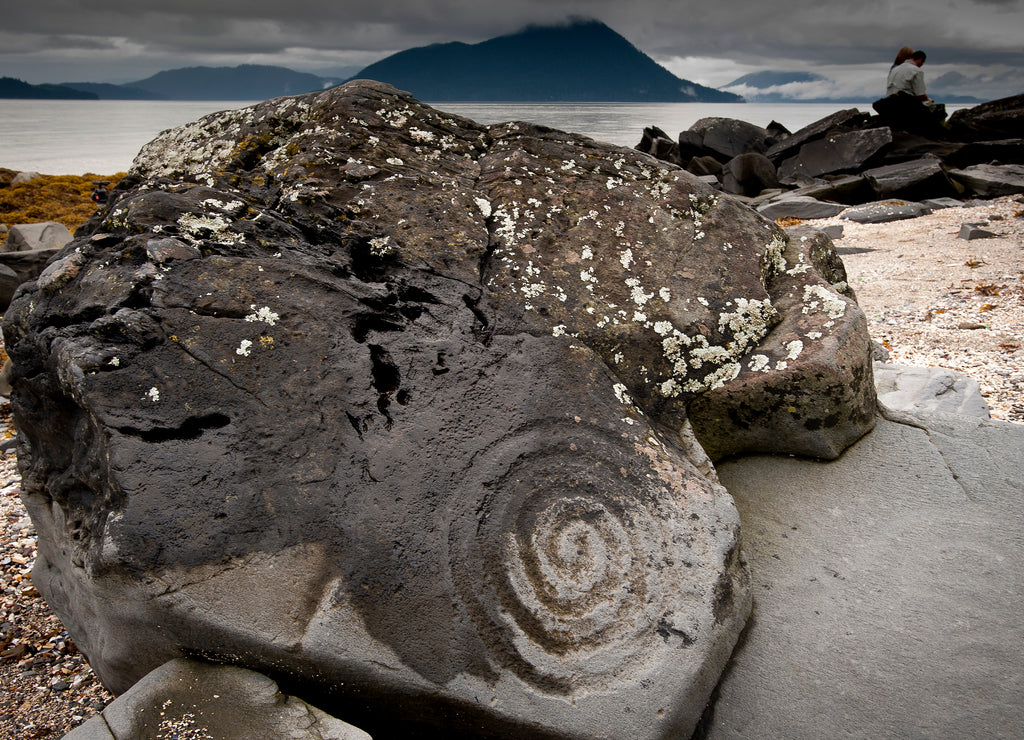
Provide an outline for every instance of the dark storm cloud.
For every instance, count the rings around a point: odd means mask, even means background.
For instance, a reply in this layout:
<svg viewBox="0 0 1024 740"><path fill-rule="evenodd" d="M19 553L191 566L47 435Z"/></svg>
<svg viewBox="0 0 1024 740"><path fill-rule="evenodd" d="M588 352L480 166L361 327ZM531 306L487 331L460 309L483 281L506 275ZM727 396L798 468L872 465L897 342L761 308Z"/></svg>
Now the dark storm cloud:
<svg viewBox="0 0 1024 740"><path fill-rule="evenodd" d="M458 41L473 43L519 30L529 23L551 24L573 16L600 19L675 73L685 77L687 58L718 59L725 66L771 69L813 68L817 65L882 65L904 44L928 50L930 63L1024 66L1020 37L1024 0L935 0L923 5L890 0L777 0L771 3L750 3L746 0L699 2L692 0L509 0L499 3L482 3L477 0L405 0L397 1L257 0L132 0L37 0L5 8L0 34L0 75L18 76L31 82L49 82L89 75L96 81L124 81L176 66L271 63L306 71L361 67L398 50L439 42Z"/></svg>

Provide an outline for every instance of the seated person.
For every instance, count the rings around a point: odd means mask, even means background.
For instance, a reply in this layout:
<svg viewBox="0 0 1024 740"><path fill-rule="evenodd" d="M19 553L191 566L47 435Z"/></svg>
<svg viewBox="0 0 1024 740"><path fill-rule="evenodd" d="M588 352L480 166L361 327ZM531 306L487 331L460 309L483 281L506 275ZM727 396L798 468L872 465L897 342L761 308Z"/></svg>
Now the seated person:
<svg viewBox="0 0 1024 740"><path fill-rule="evenodd" d="M932 102L926 92L923 72L921 68L926 58L925 52L919 50L912 53L910 58L900 64L892 66L888 76L886 94L887 96L902 92L906 93L923 102Z"/></svg>

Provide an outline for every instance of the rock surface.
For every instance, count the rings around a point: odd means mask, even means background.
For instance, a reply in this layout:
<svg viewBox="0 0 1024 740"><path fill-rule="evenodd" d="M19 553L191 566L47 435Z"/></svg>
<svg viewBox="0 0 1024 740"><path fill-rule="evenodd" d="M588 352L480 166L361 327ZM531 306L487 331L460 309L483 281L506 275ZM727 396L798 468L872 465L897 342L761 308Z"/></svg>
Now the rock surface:
<svg viewBox="0 0 1024 740"><path fill-rule="evenodd" d="M20 224L10 227L8 239L3 248L3 252L14 252L34 250L49 248L62 247L73 239L72 234L64 224L54 222L43 222L30 224Z"/></svg>
<svg viewBox="0 0 1024 740"><path fill-rule="evenodd" d="M727 119L701 119L674 140L655 125L646 129L637 149L679 165L696 174L717 173L721 189L735 196L759 199L762 208L779 206L780 217L816 218L788 212L792 195L817 199L831 204L858 205L891 198L922 200L945 198L993 197L1024 192L1024 104L1024 96L1017 96L958 111L946 122L940 121L917 101L910 98L895 108L888 107L889 99L877 100L873 107L881 113L873 115L854 109L839 111L792 134L775 126L761 129ZM767 161L758 160L758 177L764 188L757 194L754 177L742 182L731 173L746 166L737 158L763 154ZM708 139L709 120L715 123L712 131L729 132L728 146L712 146ZM719 172L708 168L705 159L713 156L724 168ZM781 183L791 192L765 197Z"/></svg>
<svg viewBox="0 0 1024 740"><path fill-rule="evenodd" d="M686 407L713 391L722 420L706 440L750 424L730 412L758 397L769 429L730 451L754 450L800 426L786 453L832 456L873 426L874 390L862 314L846 295L831 242L793 243L780 228L679 170L636 152L520 123L485 126L434 110L386 86L358 81L335 89L214 115L164 134L145 148L106 206L48 268L16 296L4 322L27 506L40 533L34 579L108 688L120 693L166 660L194 654L259 670L325 711L376 734L443 726L451 734L664 738L689 734L747 617L749 602L736 513L697 440ZM801 388L807 373L840 373L847 395Z"/></svg>
<svg viewBox="0 0 1024 740"><path fill-rule="evenodd" d="M95 717L66 735L64 740L137 740L150 737L187 738L216 738L220 740L252 740L256 738L287 738L291 740L369 740L371 736L334 718L296 698L282 694L275 683L265 676L243 668L206 664L198 661L178 658L153 670Z"/></svg>
<svg viewBox="0 0 1024 740"><path fill-rule="evenodd" d="M883 421L838 460L825 464L782 457L751 457L721 466L719 474L740 507L755 594L755 615L728 668L700 735L708 740L762 738L809 740L826 737L1015 738L1024 724L1024 629L1021 625L1024 509L1024 425L928 412Z"/></svg>

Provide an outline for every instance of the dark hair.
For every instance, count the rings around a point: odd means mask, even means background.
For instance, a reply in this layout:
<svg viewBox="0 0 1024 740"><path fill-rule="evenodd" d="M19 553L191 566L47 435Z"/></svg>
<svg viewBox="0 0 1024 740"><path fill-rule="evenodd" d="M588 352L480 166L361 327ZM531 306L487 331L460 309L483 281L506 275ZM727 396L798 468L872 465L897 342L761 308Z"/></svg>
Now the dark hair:
<svg viewBox="0 0 1024 740"><path fill-rule="evenodd" d="M926 55L924 51L918 50L911 55L911 59L918 60L924 62L926 59Z"/></svg>

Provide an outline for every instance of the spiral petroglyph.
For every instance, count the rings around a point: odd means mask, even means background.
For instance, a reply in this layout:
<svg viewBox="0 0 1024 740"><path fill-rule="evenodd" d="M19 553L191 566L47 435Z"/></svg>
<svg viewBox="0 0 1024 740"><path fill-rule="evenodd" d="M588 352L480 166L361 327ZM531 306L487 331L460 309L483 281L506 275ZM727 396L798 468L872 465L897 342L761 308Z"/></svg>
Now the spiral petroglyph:
<svg viewBox="0 0 1024 740"><path fill-rule="evenodd" d="M620 681L660 648L692 645L702 628L702 596L691 586L695 573L710 564L689 501L663 484L650 460L629 452L624 439L588 428L586 448L571 442L523 452L508 461L503 474L483 484L487 492L474 520L453 528L453 569L462 596L493 657L527 681L557 694ZM486 467L513 452L520 440L511 437L489 452ZM564 440L564 429L544 437ZM708 499L697 495L698 509Z"/></svg>

